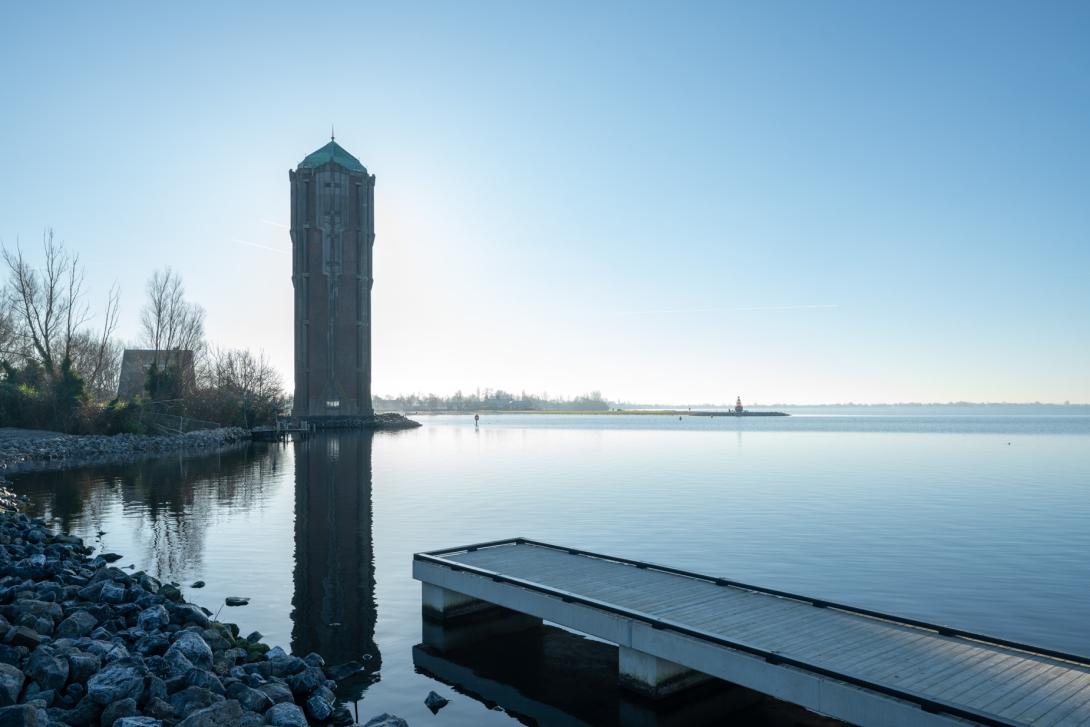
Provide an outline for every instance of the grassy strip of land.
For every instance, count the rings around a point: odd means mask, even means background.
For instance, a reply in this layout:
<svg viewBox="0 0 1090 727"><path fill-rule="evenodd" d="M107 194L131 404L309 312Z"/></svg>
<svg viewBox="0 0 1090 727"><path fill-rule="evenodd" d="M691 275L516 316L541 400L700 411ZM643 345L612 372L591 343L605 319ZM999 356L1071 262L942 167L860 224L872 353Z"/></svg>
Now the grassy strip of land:
<svg viewBox="0 0 1090 727"><path fill-rule="evenodd" d="M607 416L628 415L655 416L683 416L690 415L707 416L712 413L724 416L735 416L732 412L720 410L656 409L625 409L591 410L571 409L573 410L552 409L550 410L477 410L473 411L457 410L423 410L419 411L411 410L404 413L413 416L442 415L460 415L471 416L475 414L484 415L571 415Z"/></svg>

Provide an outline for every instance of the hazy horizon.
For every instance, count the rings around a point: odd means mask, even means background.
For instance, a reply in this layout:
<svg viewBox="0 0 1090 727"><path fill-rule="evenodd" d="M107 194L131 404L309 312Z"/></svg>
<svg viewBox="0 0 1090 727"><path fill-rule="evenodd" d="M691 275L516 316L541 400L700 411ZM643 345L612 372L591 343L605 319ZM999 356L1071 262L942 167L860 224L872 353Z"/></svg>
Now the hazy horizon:
<svg viewBox="0 0 1090 727"><path fill-rule="evenodd" d="M617 401L770 401L867 403L897 401L1090 402L1090 208L1085 199L1090 183L1090 6L1070 1L1041 5L924 2L905 5L720 4L517 7L491 3L415 9L334 2L314 10L293 5L78 6L7 5L0 16L11 37L0 51L2 73L0 240L34 255L47 225L85 261L93 304L118 280L123 293L119 337L134 341L147 278L167 265L181 273L191 299L207 308L207 336L214 345L264 350L291 389L292 333L287 171L328 140L329 131L377 177L372 391L382 396L495 387L572 396L596 389Z"/></svg>
<svg viewBox="0 0 1090 727"><path fill-rule="evenodd" d="M1067 400L1059 402L1037 401L968 401L964 400L944 401L890 402L857 402L853 401L812 403L794 402L766 402L743 400L744 407L764 409L773 408L872 408L935 408L944 409L967 408L983 408L994 409L1006 407L1022 409L1034 408L1067 410L1090 409L1090 402L1080 402ZM669 402L623 401L609 396L607 392L588 392L600 394L603 399L612 405L631 409L643 407L650 408L703 408L733 408L736 402L732 400L691 402ZM444 393L436 392L414 392L395 395L375 394L376 399L386 402L413 397L424 397L435 395L442 399L451 398L459 393L468 396L476 392L457 391ZM552 397L546 392L537 393L519 390L507 393L546 397L556 401L569 400L575 397ZM479 395L496 390L482 388Z"/></svg>

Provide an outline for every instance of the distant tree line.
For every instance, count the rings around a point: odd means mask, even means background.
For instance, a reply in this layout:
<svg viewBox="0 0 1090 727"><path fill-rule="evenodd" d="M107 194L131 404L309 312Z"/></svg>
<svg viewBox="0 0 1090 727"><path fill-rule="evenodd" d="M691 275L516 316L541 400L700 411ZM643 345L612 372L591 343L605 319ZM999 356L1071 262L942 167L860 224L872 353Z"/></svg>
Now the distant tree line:
<svg viewBox="0 0 1090 727"><path fill-rule="evenodd" d="M602 396L601 392L595 391L569 399L561 397L551 398L547 394L533 395L523 391L517 395L497 388L466 394L459 390L454 395L443 397L433 394L413 394L389 398L378 396L373 397L373 406L380 411L436 411L459 412L494 411L552 411L563 410L600 411L610 409L613 405Z"/></svg>
<svg viewBox="0 0 1090 727"><path fill-rule="evenodd" d="M146 286L139 340L129 347L154 351L153 361L145 373L143 393L127 401L116 398L124 344L114 336L120 308L120 290L115 283L110 289L103 310L95 317L86 298L84 268L77 254L70 251L47 229L43 235L40 260L31 262L17 243L12 249L0 244L0 292L0 426L48 429L73 433L153 432L163 416L192 418L207 424L250 426L272 422L287 402L280 377L262 354L210 346L204 339L205 310L186 298L181 277L169 268L154 273ZM192 351L192 358L177 356L180 351Z"/></svg>

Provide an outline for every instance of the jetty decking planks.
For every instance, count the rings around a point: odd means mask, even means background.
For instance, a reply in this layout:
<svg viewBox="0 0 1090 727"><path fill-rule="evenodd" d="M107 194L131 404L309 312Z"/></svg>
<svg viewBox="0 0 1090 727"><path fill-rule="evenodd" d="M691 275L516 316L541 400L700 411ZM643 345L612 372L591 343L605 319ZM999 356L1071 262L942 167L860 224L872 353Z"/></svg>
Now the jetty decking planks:
<svg viewBox="0 0 1090 727"><path fill-rule="evenodd" d="M1005 725L1033 724L1061 727L1090 724L1090 661L1080 657L1058 654L904 619L728 582L721 579L519 539L416 556L420 563L449 568L470 587L477 579L487 579L493 589L497 583L632 620L634 625L652 624L657 633L671 634L682 646L706 641L726 654L749 656L764 654L766 663L816 675L859 692L861 701L867 691L882 699L854 706L840 693L836 700L820 696L821 689L798 689L801 705L839 718L880 713L882 700L914 702L921 706L920 721L955 724L966 720ZM705 645L694 651L693 665L674 660L693 669L707 662ZM551 619L564 626L563 610L550 606ZM771 687L766 692L782 696L792 688ZM760 676L744 686L761 690ZM459 590L446 579L443 588Z"/></svg>

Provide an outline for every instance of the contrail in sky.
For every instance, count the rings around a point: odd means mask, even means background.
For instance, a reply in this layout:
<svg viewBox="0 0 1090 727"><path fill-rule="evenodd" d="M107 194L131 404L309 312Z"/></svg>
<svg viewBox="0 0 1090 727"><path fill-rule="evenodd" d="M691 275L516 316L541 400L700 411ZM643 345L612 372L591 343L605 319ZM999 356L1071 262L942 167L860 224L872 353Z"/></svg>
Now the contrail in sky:
<svg viewBox="0 0 1090 727"><path fill-rule="evenodd" d="M266 219L260 219L261 223L283 229L290 229L290 227L281 223Z"/></svg>
<svg viewBox="0 0 1090 727"><path fill-rule="evenodd" d="M290 251L282 248L277 248L257 243L236 238L232 238L232 241L238 244L249 246L284 254L290 254Z"/></svg>
<svg viewBox="0 0 1090 727"><path fill-rule="evenodd" d="M648 315L671 314L706 313L721 313L744 312L802 310L831 309L840 308L840 304L805 304L799 305L751 306L740 307L671 309L634 311L617 311L617 315Z"/></svg>

